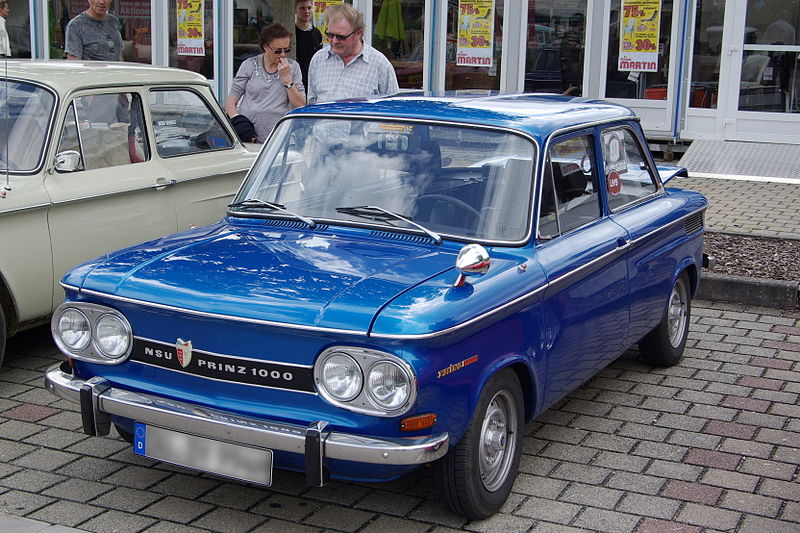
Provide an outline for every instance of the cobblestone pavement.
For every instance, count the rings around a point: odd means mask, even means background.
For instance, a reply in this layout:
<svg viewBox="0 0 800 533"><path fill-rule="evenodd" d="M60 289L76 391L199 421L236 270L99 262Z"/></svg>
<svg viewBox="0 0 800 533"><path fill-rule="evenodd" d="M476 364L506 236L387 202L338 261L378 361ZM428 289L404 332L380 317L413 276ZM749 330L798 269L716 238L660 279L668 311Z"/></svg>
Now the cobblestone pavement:
<svg viewBox="0 0 800 533"><path fill-rule="evenodd" d="M430 469L387 484L333 483L321 489L306 488L302 475L277 472L273 491L229 482L141 458L119 439L85 437L74 405L51 397L43 388L43 370L60 359L45 328L27 332L11 341L0 381L0 531L63 533L73 527L95 532L308 532L325 530L350 532L497 531L561 533L583 531L622 533L684 532L798 533L800 525L800 313L695 301L692 331L683 363L671 369L651 369L639 363L633 350L527 427L520 472L513 493L501 513L486 521L468 522L450 513L440 501Z"/></svg>
<svg viewBox="0 0 800 533"><path fill-rule="evenodd" d="M715 231L784 238L800 239L800 183L784 183L745 181L732 179L702 178L690 178L672 180L668 185L694 190L706 195L710 203L705 220L707 229Z"/></svg>

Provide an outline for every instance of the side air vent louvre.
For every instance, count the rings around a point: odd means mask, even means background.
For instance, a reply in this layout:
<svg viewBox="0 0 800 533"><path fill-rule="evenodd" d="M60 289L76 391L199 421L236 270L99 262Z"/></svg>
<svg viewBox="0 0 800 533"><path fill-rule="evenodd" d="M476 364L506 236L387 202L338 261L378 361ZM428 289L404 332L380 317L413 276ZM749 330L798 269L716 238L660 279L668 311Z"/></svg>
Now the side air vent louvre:
<svg viewBox="0 0 800 533"><path fill-rule="evenodd" d="M380 231L373 231L369 234L371 238L381 239L396 240L421 244L431 244L435 241L427 237L420 236L401 233L386 232Z"/></svg>
<svg viewBox="0 0 800 533"><path fill-rule="evenodd" d="M285 228L296 229L309 229L308 225L302 222L293 220L273 219L265 219L265 225ZM325 231L328 229L329 225L322 225L318 224L311 230L316 232Z"/></svg>
<svg viewBox="0 0 800 533"><path fill-rule="evenodd" d="M703 227L703 213L696 213L684 219L684 226L686 234L689 235L701 230Z"/></svg>

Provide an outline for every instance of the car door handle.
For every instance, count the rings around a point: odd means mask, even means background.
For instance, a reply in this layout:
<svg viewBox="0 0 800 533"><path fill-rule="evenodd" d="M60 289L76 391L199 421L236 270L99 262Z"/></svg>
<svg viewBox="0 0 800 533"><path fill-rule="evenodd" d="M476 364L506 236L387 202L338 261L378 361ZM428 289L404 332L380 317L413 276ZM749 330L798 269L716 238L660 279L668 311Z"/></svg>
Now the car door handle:
<svg viewBox="0 0 800 533"><path fill-rule="evenodd" d="M178 182L174 179L158 178L153 186L154 190L162 190L168 187L174 186Z"/></svg>

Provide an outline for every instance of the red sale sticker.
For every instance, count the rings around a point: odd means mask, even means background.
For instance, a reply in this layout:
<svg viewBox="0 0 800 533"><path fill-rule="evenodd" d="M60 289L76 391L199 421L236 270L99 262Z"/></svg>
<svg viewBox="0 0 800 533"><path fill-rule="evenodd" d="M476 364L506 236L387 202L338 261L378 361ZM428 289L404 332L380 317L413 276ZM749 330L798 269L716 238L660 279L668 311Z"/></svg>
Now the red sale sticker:
<svg viewBox="0 0 800 533"><path fill-rule="evenodd" d="M607 189L611 195L618 195L621 190L621 183L618 172L616 170L612 170L606 177Z"/></svg>

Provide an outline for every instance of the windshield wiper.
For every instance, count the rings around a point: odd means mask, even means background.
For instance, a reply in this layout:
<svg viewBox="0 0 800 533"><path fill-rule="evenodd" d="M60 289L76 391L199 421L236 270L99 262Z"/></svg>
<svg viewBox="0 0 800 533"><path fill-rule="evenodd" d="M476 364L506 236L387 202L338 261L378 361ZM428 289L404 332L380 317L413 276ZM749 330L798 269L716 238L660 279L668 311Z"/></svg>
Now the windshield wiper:
<svg viewBox="0 0 800 533"><path fill-rule="evenodd" d="M390 211L378 206L373 206L366 205L362 206L340 207L335 208L337 212L359 216L377 221L379 220L386 221L391 219L404 221L412 225L426 234L438 245L442 243L442 239L439 235L420 224L415 222L408 217Z"/></svg>
<svg viewBox="0 0 800 533"><path fill-rule="evenodd" d="M313 228L317 225L312 219L300 215L286 209L284 205L272 202L268 202L260 199L252 198L230 204L226 207L230 209L243 208L266 208L278 211L289 215L309 226L309 228Z"/></svg>

